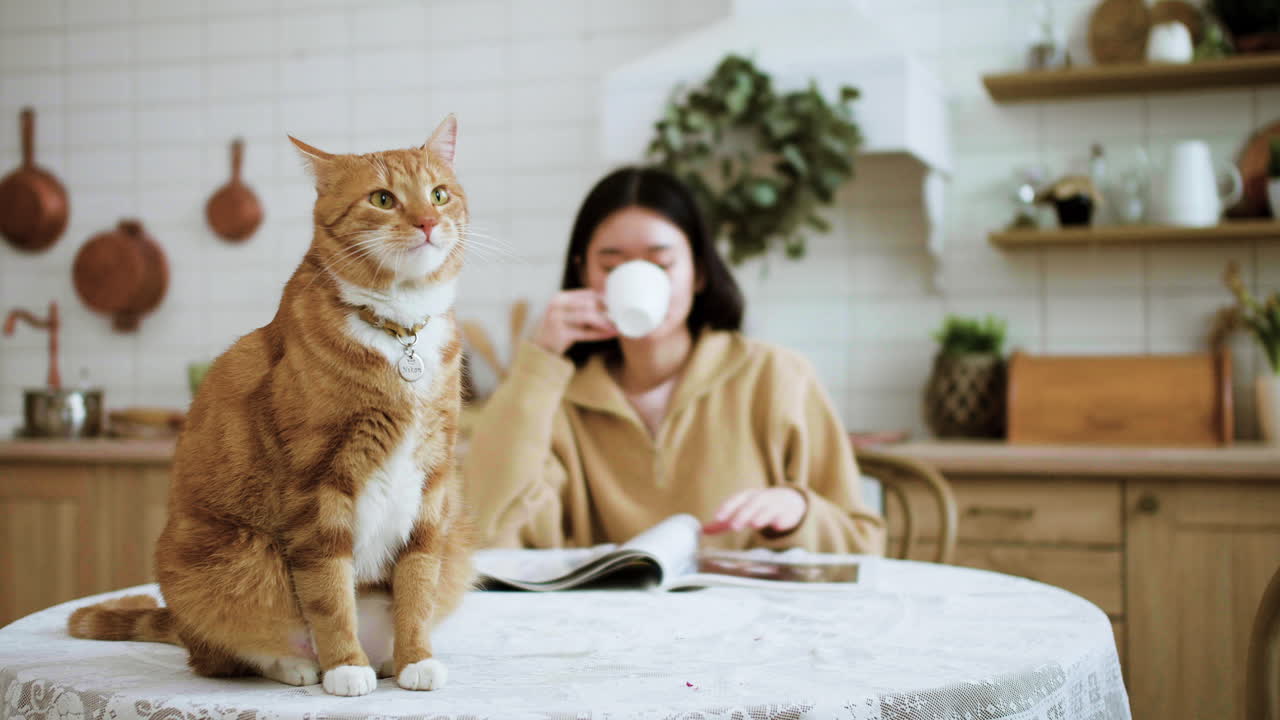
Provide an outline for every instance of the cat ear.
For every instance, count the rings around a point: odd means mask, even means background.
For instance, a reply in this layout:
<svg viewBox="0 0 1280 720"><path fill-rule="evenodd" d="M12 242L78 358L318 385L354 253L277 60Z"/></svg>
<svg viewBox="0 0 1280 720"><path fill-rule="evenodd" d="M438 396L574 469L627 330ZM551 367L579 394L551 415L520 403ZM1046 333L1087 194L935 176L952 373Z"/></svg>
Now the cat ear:
<svg viewBox="0 0 1280 720"><path fill-rule="evenodd" d="M423 147L426 151L439 158L447 164L452 167L455 155L457 130L457 122L454 114L449 114L439 125Z"/></svg>
<svg viewBox="0 0 1280 720"><path fill-rule="evenodd" d="M335 155L323 151L299 140L291 135L288 135L289 139L300 152L310 167L314 170L316 166L332 159Z"/></svg>

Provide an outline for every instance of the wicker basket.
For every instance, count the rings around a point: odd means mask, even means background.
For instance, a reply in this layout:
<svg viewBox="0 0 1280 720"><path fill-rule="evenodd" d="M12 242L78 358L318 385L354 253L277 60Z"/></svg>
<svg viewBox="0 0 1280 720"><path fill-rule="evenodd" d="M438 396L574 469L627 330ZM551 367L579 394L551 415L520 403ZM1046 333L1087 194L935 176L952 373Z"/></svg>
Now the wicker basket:
<svg viewBox="0 0 1280 720"><path fill-rule="evenodd" d="M939 354L935 358L932 374L926 387L924 402L926 422L937 437L1002 437L1004 433L1006 373L1005 361L1000 355L980 353L966 354Z"/></svg>

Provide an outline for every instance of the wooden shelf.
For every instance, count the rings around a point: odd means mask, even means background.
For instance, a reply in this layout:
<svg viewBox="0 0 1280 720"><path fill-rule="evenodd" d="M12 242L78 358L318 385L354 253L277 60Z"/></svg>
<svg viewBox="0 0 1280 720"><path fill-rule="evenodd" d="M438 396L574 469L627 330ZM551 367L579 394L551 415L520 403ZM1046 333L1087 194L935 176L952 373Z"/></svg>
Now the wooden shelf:
<svg viewBox="0 0 1280 720"><path fill-rule="evenodd" d="M1013 249L1056 246L1097 245L1125 245L1200 242L1206 243L1263 239L1280 240L1280 221L1265 219L1227 222L1217 226L1204 228L1146 225L1040 230L1011 230L990 233L989 240L991 244L1004 249Z"/></svg>
<svg viewBox="0 0 1280 720"><path fill-rule="evenodd" d="M992 98L998 102L1013 102L1098 96L1132 93L1147 93L1202 89L1217 89L1234 86L1280 85L1280 52L1241 56L1176 65L1152 64L1133 64L1094 66L1032 72L985 75L983 82Z"/></svg>

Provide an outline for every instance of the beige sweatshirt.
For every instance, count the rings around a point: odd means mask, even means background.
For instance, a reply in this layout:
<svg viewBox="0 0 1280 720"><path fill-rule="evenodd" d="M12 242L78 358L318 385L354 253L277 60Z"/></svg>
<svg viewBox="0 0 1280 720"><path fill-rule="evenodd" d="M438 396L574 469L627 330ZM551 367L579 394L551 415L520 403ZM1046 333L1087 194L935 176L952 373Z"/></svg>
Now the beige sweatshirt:
<svg viewBox="0 0 1280 720"><path fill-rule="evenodd" d="M808 502L807 514L795 530L780 536L746 530L705 537L705 545L721 548L798 547L827 552L884 552L884 522L861 501L858 472L848 439L809 362L798 355L730 332L704 331L699 337L655 437L651 435L598 354L580 368L530 342L522 343L509 375L486 404L475 425L463 470L468 500L476 516L481 542L487 546L563 547L625 541L672 514L688 511L706 523L727 497L743 489L788 486L802 491Z"/></svg>

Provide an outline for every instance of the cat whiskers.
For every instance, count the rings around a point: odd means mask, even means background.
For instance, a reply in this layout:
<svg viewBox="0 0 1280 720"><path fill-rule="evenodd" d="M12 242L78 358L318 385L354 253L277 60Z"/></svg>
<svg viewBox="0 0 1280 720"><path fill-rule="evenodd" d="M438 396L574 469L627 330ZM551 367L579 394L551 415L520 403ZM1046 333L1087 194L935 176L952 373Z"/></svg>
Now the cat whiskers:
<svg viewBox="0 0 1280 720"><path fill-rule="evenodd" d="M337 280L336 270L348 267L363 258L368 257L378 251L379 247L385 243L384 234L380 231L360 231L342 236L351 237L364 233L371 235L345 247L331 257L321 269L303 289L308 289L320 276L328 274Z"/></svg>

